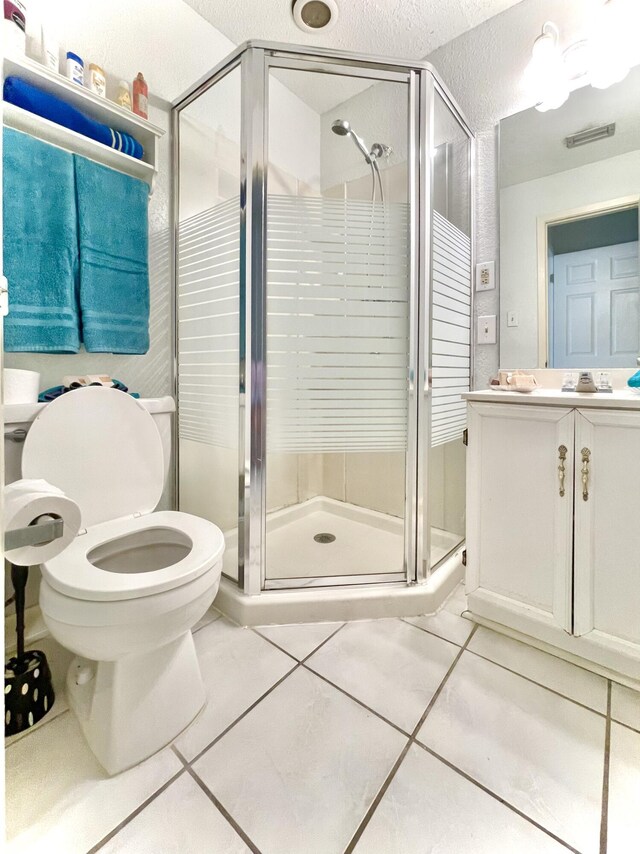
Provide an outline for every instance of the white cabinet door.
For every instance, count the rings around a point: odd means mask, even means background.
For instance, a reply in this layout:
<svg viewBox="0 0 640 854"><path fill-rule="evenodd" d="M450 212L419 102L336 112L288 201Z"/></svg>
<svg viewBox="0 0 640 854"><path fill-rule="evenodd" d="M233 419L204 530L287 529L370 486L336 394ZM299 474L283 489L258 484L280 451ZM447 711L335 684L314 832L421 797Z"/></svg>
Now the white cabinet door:
<svg viewBox="0 0 640 854"><path fill-rule="evenodd" d="M571 632L571 599L573 480L573 445L574 417L572 409L529 405L473 403L469 405L467 480L469 516L467 523L467 587L471 610L509 625L508 613ZM565 453L564 495L560 494L559 457Z"/></svg>
<svg viewBox="0 0 640 854"><path fill-rule="evenodd" d="M575 464L576 468L575 531L574 632L615 653L637 658L640 654L640 412L600 410L579 410L576 414ZM584 465L585 480L583 485L580 469Z"/></svg>

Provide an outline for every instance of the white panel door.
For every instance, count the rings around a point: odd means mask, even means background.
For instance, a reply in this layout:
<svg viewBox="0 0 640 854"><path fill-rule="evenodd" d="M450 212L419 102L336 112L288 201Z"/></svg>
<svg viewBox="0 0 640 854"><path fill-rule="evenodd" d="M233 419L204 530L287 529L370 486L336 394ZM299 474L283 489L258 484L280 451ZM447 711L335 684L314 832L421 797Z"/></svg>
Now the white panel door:
<svg viewBox="0 0 640 854"><path fill-rule="evenodd" d="M573 484L573 409L525 405L473 403L469 405L469 426L467 472L468 519L467 524L467 594L474 593L500 607L546 624L571 631L571 597ZM559 467L561 456L565 456L564 487L562 491Z"/></svg>
<svg viewBox="0 0 640 854"><path fill-rule="evenodd" d="M574 633L589 637L600 644L630 655L640 656L640 413L631 411L579 410L576 414L575 464L576 468L575 527ZM580 470L584 465L585 471L584 484Z"/></svg>
<svg viewBox="0 0 640 854"><path fill-rule="evenodd" d="M638 256L638 241L555 256L550 313L552 368L581 368L595 366L604 368L627 367L633 364L640 349L640 302Z"/></svg>

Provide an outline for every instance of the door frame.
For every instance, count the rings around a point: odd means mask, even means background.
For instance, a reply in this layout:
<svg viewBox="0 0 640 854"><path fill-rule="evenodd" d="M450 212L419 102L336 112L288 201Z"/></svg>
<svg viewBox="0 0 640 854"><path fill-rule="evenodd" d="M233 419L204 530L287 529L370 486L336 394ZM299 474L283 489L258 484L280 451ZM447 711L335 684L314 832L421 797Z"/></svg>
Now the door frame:
<svg viewBox="0 0 640 854"><path fill-rule="evenodd" d="M548 248L548 233L549 227L582 219L589 219L596 216L618 212L628 209L636 208L640 209L640 193L614 199L604 202L598 202L574 208L548 215L544 215L537 218L537 289L538 311L538 365L542 368L548 367L549 353L549 281Z"/></svg>

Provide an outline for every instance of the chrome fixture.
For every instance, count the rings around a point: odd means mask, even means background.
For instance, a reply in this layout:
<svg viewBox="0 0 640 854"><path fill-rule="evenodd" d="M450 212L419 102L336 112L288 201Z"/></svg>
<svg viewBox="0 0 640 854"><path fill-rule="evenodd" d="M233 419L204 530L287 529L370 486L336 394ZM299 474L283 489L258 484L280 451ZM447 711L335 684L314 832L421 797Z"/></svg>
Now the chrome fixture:
<svg viewBox="0 0 640 854"><path fill-rule="evenodd" d="M332 130L336 135L344 137L350 136L363 155L366 162L370 165L372 159L371 154L367 149L361 137L358 136L352 128L348 121L341 119L336 119L332 125Z"/></svg>
<svg viewBox="0 0 640 854"><path fill-rule="evenodd" d="M381 156L387 158L392 154L392 150L390 146L380 143L374 143L371 150L367 150L363 140L353 129L348 121L343 119L336 119L332 124L332 131L337 135L343 137L350 136L363 155L366 163L370 165L372 176L372 201L375 201L376 187L376 176L379 185L381 201L384 202L384 193L380 170L377 161Z"/></svg>

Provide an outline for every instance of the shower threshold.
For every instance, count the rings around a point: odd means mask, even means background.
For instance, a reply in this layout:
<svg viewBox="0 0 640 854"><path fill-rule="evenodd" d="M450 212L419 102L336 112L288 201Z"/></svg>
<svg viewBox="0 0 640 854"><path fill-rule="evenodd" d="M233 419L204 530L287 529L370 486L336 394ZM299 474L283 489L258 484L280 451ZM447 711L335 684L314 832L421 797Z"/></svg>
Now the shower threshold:
<svg viewBox="0 0 640 854"><path fill-rule="evenodd" d="M439 564L436 571L425 584L407 584L404 569L404 522L400 518L323 496L317 497L267 514L266 568L265 591L256 596L247 596L237 588L237 530L225 532L226 548L218 607L242 624L255 625L266 622L274 623L341 619L353 619L377 616L407 616L433 612L462 575L461 555L463 543L459 535L432 528L431 565Z"/></svg>

